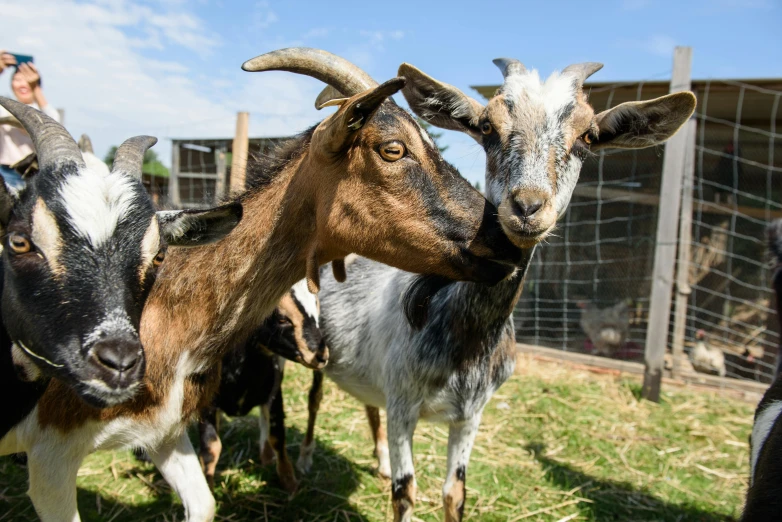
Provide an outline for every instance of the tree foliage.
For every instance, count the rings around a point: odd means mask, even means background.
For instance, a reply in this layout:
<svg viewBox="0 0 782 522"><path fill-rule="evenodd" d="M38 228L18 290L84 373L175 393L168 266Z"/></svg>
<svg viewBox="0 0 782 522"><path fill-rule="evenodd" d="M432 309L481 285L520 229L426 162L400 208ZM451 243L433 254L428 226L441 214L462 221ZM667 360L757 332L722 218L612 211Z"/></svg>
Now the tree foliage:
<svg viewBox="0 0 782 522"><path fill-rule="evenodd" d="M169 177L169 169L159 161L159 158L155 150L149 149L145 152L143 166L142 170L144 174L161 177ZM113 145L109 150L104 159L104 162L111 168L112 168L118 147Z"/></svg>

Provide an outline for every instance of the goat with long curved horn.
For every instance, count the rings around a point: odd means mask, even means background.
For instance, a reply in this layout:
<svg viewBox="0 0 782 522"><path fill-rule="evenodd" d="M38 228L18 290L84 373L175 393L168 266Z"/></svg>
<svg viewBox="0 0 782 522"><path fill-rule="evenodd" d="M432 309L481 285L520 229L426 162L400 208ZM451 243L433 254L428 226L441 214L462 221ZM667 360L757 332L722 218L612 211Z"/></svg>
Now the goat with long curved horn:
<svg viewBox="0 0 782 522"><path fill-rule="evenodd" d="M364 71L345 59L323 50L301 47L293 47L274 51L255 57L243 63L242 70L253 72L276 70L286 71L310 76L330 85L346 96L352 96L380 85Z"/></svg>
<svg viewBox="0 0 782 522"><path fill-rule="evenodd" d="M130 138L122 143L116 151L112 172L120 172L131 176L137 179L141 179L144 156L147 150L157 143L157 138L143 135Z"/></svg>
<svg viewBox="0 0 782 522"><path fill-rule="evenodd" d="M42 112L29 106L8 98L0 97L0 104L16 117L30 136L37 154L40 171L68 162L72 162L79 167L84 167L85 163L77 144L64 128L57 122Z"/></svg>

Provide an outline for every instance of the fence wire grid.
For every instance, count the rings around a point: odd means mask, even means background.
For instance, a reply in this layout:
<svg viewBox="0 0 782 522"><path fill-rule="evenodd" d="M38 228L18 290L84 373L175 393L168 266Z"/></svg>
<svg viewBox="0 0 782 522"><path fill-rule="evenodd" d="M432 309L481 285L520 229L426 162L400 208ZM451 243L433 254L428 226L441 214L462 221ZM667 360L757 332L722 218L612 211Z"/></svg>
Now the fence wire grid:
<svg viewBox="0 0 782 522"><path fill-rule="evenodd" d="M692 83L697 97L694 182L692 188L692 235L687 266L677 266L677 270L687 270L689 287L684 346L688 357L698 342L723 354L725 376L770 383L776 363L779 334L771 282L772 272L766 249L765 228L772 219L782 217L782 143L778 134L782 80L774 88L742 82L716 80ZM602 356L642 362L648 320L664 147L633 151L603 152L585 162L574 197L554 236L538 248L514 317L519 342L585 353L602 352L586 332L609 327L620 333L624 340ZM640 82L598 86L589 91L589 101L598 112L627 101L650 99L667 93L667 82ZM672 305L667 346L671 348L674 317ZM720 374L716 366L711 373Z"/></svg>

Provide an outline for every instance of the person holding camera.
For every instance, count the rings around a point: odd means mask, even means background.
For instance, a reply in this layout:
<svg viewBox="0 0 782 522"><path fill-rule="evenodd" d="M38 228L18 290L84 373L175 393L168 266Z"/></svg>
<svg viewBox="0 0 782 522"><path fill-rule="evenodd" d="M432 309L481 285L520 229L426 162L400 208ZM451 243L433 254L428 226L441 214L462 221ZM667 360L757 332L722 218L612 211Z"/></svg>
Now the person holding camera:
<svg viewBox="0 0 782 522"><path fill-rule="evenodd" d="M12 69L11 86L14 95L19 102L35 107L57 121L61 120L59 112L49 104L43 92L40 75L31 59L22 63L18 63L16 55L0 50L0 74L7 69ZM34 152L32 141L28 135L20 128L7 124L0 124L0 173L8 186L18 189L24 185L23 179L11 166ZM11 117L9 113L0 106L0 118Z"/></svg>

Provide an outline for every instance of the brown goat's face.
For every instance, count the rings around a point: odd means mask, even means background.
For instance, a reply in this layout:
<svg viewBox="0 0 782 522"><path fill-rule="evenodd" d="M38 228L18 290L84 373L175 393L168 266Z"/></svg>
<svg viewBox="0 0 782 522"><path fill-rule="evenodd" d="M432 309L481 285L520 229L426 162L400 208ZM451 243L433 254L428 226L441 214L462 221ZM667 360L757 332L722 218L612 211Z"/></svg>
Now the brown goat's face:
<svg viewBox="0 0 782 522"><path fill-rule="evenodd" d="M411 272L440 275L457 280L466 280L494 284L508 276L522 253L504 235L496 216L497 212L451 165L445 162L431 139L407 112L388 99L367 117L362 126L343 141L334 139L335 130L331 120L339 121L345 107L324 122L313 135L312 150L330 150L335 152L319 159L329 167L328 177L332 178L319 195L318 224L325 224L324 233L338 256L353 252Z"/></svg>
<svg viewBox="0 0 782 522"><path fill-rule="evenodd" d="M554 229L557 220L565 211L575 188L582 164L590 152L603 148L641 148L656 145L668 139L690 117L695 107L695 97L689 92L678 93L645 102L625 103L596 115L587 101L581 87L585 78L600 68L601 64L579 64L553 74L545 81L541 81L536 70L528 71L518 61L502 59L494 61L503 71L505 82L485 107L456 88L433 79L410 65L403 64L398 73L409 81L403 92L413 111L432 124L468 133L483 146L487 156L486 181L488 199L499 208L500 223L512 242L523 248L529 248L545 238Z"/></svg>

